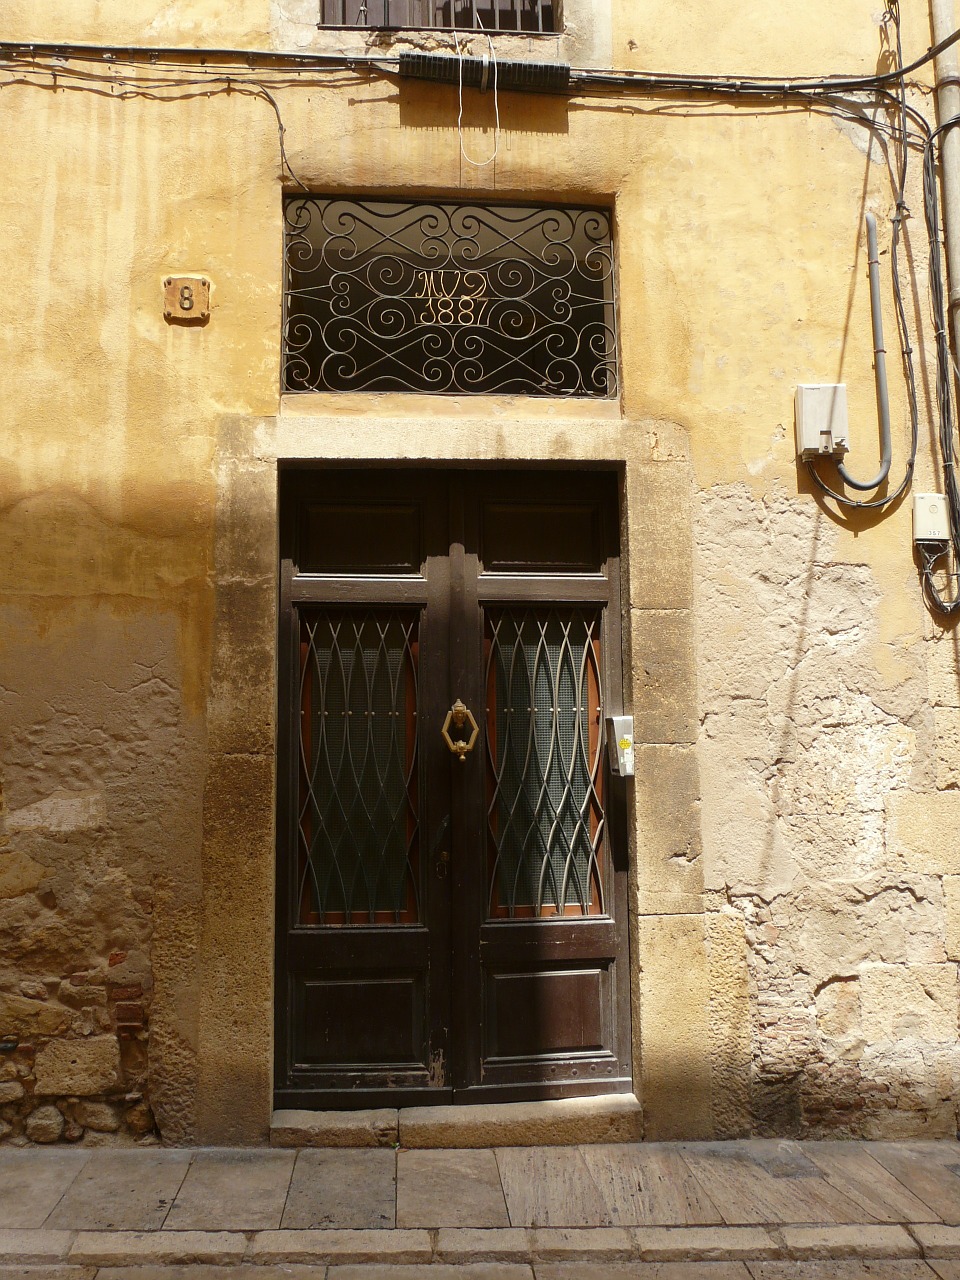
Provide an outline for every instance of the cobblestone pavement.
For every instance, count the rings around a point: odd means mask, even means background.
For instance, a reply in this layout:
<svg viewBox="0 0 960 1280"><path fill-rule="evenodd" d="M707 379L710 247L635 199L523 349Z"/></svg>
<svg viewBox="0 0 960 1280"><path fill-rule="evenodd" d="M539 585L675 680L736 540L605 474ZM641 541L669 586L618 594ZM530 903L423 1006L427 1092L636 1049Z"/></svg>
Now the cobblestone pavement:
<svg viewBox="0 0 960 1280"><path fill-rule="evenodd" d="M0 1150L0 1280L354 1280L772 1280L960 1280L960 1143L903 1143L746 1141L725 1143L641 1144L460 1150L327 1149L275 1150L65 1148Z"/></svg>

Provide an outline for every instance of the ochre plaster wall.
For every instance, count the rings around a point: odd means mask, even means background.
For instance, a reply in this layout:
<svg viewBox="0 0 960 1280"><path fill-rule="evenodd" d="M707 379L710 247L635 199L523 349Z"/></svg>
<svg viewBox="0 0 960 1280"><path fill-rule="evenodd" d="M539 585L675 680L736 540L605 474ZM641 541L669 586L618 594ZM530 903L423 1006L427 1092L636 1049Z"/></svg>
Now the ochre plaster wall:
<svg viewBox="0 0 960 1280"><path fill-rule="evenodd" d="M281 173L276 115L248 84L148 97L41 84L4 83L0 235L6 274L0 479L0 774L5 820L0 869L0 1138L156 1141L239 1142L264 1142L271 1108L276 482L277 459L611 462L624 473L626 667L638 735L631 915L634 1071L648 1137L839 1132L889 1136L956 1133L960 1081L958 1043L960 716L956 634L924 613L911 551L909 503L878 518L837 518L816 500L793 455L793 389L798 382L846 381L851 409L851 469L866 476L878 461L862 212L877 212L886 267L893 196L880 136L807 110L729 101L558 99L502 95L497 161L473 167L460 154L456 91L343 73L273 86L292 170L311 190L612 203L618 234L622 398L615 404L382 396L279 398L282 194L296 185ZM865 3L769 5L688 5L681 23L648 0L621 0L608 14L614 66L777 74L874 71L884 46ZM297 13L263 1L130 4L13 5L4 17L7 38L277 48ZM908 191L907 306L922 363L920 489L940 487L931 461L929 329L917 164ZM201 272L213 282L210 323L188 329L162 320L161 282L167 273ZM463 121L469 155L493 152L492 102L467 94ZM906 458L906 404L897 359L890 355L895 473ZM902 5L908 59L931 43L924 4ZM884 276L886 344L895 351L893 306Z"/></svg>

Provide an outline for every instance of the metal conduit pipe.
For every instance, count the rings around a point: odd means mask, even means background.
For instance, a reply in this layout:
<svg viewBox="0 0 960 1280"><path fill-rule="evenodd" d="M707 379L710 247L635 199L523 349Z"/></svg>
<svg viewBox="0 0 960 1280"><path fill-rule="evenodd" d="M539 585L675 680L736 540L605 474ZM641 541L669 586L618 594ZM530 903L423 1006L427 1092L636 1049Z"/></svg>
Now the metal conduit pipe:
<svg viewBox="0 0 960 1280"><path fill-rule="evenodd" d="M874 489L884 482L890 470L892 455L888 388L886 373L880 294L879 263L876 217L868 211L866 219L870 296L874 354L876 396L881 442L881 460L879 474L869 481L860 481L851 476L842 462L837 462L838 471L847 485L858 490Z"/></svg>
<svg viewBox="0 0 960 1280"><path fill-rule="evenodd" d="M943 231L949 290L948 304L954 351L960 351L960 128L955 127L945 130L941 140ZM937 93L940 124L960 114L960 70L956 44L939 52L936 59ZM931 17L935 43L955 31L953 0L930 0Z"/></svg>

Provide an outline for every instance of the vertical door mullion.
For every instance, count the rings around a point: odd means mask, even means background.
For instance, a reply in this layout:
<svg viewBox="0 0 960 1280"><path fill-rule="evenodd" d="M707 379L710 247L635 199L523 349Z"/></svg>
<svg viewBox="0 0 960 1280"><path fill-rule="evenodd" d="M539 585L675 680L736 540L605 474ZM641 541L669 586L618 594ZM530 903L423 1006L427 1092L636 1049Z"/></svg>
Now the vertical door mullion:
<svg viewBox="0 0 960 1280"><path fill-rule="evenodd" d="M462 473L450 481L450 537L451 611L449 668L451 700L459 697L473 713L481 730L474 750L461 762L447 752L447 766L451 784L451 810L454 839L452 853L452 934L453 1012L455 1089L479 1084L482 1035L482 992L480 978L480 928L484 917L485 851L484 800L485 754L483 667L480 610L478 598L478 560L475 535L474 487Z"/></svg>
<svg viewBox="0 0 960 1280"><path fill-rule="evenodd" d="M289 976L288 937L295 915L294 894L297 860L296 844L299 725L297 688L299 667L298 658L299 627L297 612L291 601L291 588L294 566L290 560L282 560L279 583L278 704L277 726L280 762L277 772L277 831L279 852L275 894L277 909L275 948L276 979L275 990L286 994L284 999L275 999L274 1036L275 1046L274 1079L287 1080L292 1064L292 1020L294 1013Z"/></svg>
<svg viewBox="0 0 960 1280"><path fill-rule="evenodd" d="M443 854L452 854L453 840L450 807L450 779L441 736L442 721L450 704L448 658L451 605L450 566L446 553L447 498L446 483L431 480L423 509L432 526L429 541L437 554L428 556L426 564L428 601L422 617L420 664L421 723L418 730L421 765L421 887L425 922L429 929L429 1057L435 1087L451 1088L451 1006L453 1002L450 959L451 937L452 859L444 861Z"/></svg>

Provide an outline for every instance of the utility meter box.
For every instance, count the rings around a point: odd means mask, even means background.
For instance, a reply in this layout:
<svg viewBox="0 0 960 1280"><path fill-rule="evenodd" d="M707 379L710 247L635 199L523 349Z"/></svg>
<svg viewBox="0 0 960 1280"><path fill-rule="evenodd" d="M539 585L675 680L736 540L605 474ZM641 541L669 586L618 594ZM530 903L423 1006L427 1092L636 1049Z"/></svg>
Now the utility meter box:
<svg viewBox="0 0 960 1280"><path fill-rule="evenodd" d="M633 720L632 716L613 716L606 719L606 728L611 770L614 776L626 778L634 776L634 751Z"/></svg>
<svg viewBox="0 0 960 1280"><path fill-rule="evenodd" d="M915 543L945 543L950 541L950 527L946 496L942 494L930 493L913 493L913 539Z"/></svg>
<svg viewBox="0 0 960 1280"><path fill-rule="evenodd" d="M797 386L795 396L795 411L797 454L803 460L826 456L842 459L848 450L848 418L846 384L806 384Z"/></svg>

